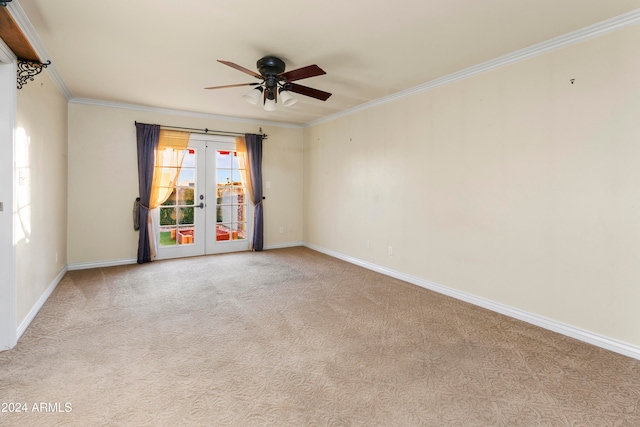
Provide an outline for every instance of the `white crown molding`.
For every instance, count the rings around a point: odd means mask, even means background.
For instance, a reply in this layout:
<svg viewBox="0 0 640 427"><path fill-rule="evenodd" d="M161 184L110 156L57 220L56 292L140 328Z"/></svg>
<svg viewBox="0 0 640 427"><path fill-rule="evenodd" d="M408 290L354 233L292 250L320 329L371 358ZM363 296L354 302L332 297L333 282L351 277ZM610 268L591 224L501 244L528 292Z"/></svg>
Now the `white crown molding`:
<svg viewBox="0 0 640 427"><path fill-rule="evenodd" d="M15 55L11 49L6 45L4 41L0 38L0 63L10 63L16 60L17 59Z"/></svg>
<svg viewBox="0 0 640 427"><path fill-rule="evenodd" d="M17 0L10 2L6 7L33 48L38 56L44 62L51 59L51 64L46 67L46 70L64 97L68 100L72 98L71 92L58 72L54 61L51 57L31 23Z"/></svg>
<svg viewBox="0 0 640 427"><path fill-rule="evenodd" d="M112 108L117 108L171 115L192 117L232 122L252 124L267 126L290 128L302 128L303 125L281 122L243 118L237 117L187 111L183 110L171 109L123 103L84 98L71 98L68 103L97 106Z"/></svg>
<svg viewBox="0 0 640 427"><path fill-rule="evenodd" d="M600 22L566 34L499 57L402 91L368 102L359 105L325 117L306 123L303 127L309 127L334 120L364 110L418 93L499 68L572 45L636 24L640 23L640 8L629 12Z"/></svg>
<svg viewBox="0 0 640 427"><path fill-rule="evenodd" d="M305 242L304 246L311 249L359 266L451 297L528 323L578 340L592 345L618 353L635 359L640 360L640 347L636 346L569 325L480 297L410 275L374 264L309 243Z"/></svg>
<svg viewBox="0 0 640 427"><path fill-rule="evenodd" d="M502 56L402 91L377 99L301 125L291 123L262 121L251 119L246 119L185 111L99 101L74 97L57 71L54 59L46 69L62 93L68 101L82 104L99 105L117 108L125 108L143 111L159 112L194 117L202 117L222 120L269 125L282 127L301 128L310 127L409 96L418 93L518 62L575 44L636 24L640 21L640 8L600 22L532 46ZM7 8L37 53L42 58L52 59L17 0L7 4Z"/></svg>

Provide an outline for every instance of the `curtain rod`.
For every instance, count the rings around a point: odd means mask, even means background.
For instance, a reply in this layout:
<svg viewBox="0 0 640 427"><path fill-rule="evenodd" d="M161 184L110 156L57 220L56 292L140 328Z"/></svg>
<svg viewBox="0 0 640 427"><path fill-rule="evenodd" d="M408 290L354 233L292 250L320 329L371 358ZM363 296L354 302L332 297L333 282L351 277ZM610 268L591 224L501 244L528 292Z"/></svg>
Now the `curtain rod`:
<svg viewBox="0 0 640 427"><path fill-rule="evenodd" d="M169 126L161 125L161 129L174 130L187 130L193 133L212 135L227 136L233 135L244 136L245 133L226 131L213 130L206 128L202 129L198 128L193 128L173 126ZM263 133L261 126L259 130L263 140L267 140L268 136L267 134ZM134 123L137 124L137 121Z"/></svg>

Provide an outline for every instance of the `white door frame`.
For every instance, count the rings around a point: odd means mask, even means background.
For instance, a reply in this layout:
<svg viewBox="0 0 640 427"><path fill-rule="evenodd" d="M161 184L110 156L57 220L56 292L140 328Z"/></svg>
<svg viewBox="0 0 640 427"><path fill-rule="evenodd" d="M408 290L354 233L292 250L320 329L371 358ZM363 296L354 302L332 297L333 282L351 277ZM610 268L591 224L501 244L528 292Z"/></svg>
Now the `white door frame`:
<svg viewBox="0 0 640 427"><path fill-rule="evenodd" d="M246 224L247 232L247 238L243 240L217 242L216 235L216 178L215 149L236 150L235 137L215 135L194 134L190 137L189 146L197 149L199 153L206 153L206 157L200 154L197 156L196 199L196 206L201 200L206 209L196 209L194 223L196 231L195 241L198 245L184 245L163 247L158 244L157 259L167 259L248 250L253 231L253 220L248 220ZM247 213L248 219L253 219L253 203L247 202ZM153 210L154 221L159 222L159 210ZM200 199L201 194L205 197Z"/></svg>
<svg viewBox="0 0 640 427"><path fill-rule="evenodd" d="M159 236L153 236L158 240L156 260L204 255L205 249L205 223L204 210L197 207L199 202L205 203L206 200L200 199L200 195L204 195L206 190L206 143L192 137L189 141L188 148L196 149L196 175L195 180L196 186L194 195L195 199L194 216L194 227L195 231L194 240L194 244L171 246L161 246L159 243ZM160 208L155 208L152 213L154 222L159 225L159 212Z"/></svg>
<svg viewBox="0 0 640 427"><path fill-rule="evenodd" d="M0 201L4 205L0 215L0 351L11 349L17 344L17 303L16 258L14 239L14 210L15 202L14 179L15 170L14 165L14 139L17 111L17 67L16 58L12 51L0 39Z"/></svg>
<svg viewBox="0 0 640 427"><path fill-rule="evenodd" d="M235 137L217 137L209 140L207 154L207 199L209 200L207 212L207 224L206 255L249 250L251 241L253 234L253 220L254 208L249 199L245 201L247 209L246 212L247 219L246 224L246 236L245 240L225 241L217 241L216 234L214 230L217 226L217 221L216 217L217 211L217 175L216 152L218 149L236 151Z"/></svg>

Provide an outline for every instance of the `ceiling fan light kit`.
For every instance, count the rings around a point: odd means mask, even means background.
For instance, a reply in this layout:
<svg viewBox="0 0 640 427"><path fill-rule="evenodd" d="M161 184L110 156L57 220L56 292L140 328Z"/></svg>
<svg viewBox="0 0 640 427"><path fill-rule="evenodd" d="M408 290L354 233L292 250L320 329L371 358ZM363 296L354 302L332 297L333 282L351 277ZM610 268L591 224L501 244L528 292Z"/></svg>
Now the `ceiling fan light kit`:
<svg viewBox="0 0 640 427"><path fill-rule="evenodd" d="M229 61L217 60L222 63L261 80L261 83L251 83L209 87L204 89L215 89L244 86L257 86L248 93L242 96L246 101L256 106L261 97L263 98L263 108L267 111L275 111L278 95L283 105L287 107L295 104L298 100L292 96L291 92L325 101L333 94L291 82L298 80L326 74L318 65L312 65L285 72L285 62L274 56L265 56L257 61L257 67L259 74Z"/></svg>
<svg viewBox="0 0 640 427"><path fill-rule="evenodd" d="M264 103L264 110L267 111L276 111L276 103L275 99L266 99Z"/></svg>
<svg viewBox="0 0 640 427"><path fill-rule="evenodd" d="M262 95L263 91L263 87L259 86L242 96L248 102L253 105L257 105L259 100Z"/></svg>
<svg viewBox="0 0 640 427"><path fill-rule="evenodd" d="M283 105L286 107L290 106L296 103L297 99L292 96L289 91L285 90L284 88L280 88L279 91L280 100L281 100Z"/></svg>

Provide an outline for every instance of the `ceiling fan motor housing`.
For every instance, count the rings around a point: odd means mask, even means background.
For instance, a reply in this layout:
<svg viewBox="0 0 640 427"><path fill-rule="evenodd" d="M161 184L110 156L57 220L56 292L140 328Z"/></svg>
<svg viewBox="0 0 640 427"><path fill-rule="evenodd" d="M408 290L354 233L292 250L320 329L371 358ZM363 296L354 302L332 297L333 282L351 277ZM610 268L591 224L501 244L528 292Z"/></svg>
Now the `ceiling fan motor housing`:
<svg viewBox="0 0 640 427"><path fill-rule="evenodd" d="M257 61L257 67L260 73L265 78L266 99L273 100L277 97L276 90L278 86L278 80L277 75L285 71L285 63L279 58L272 56L266 56Z"/></svg>
<svg viewBox="0 0 640 427"><path fill-rule="evenodd" d="M257 61L257 67L261 75L266 76L274 76L281 73L285 71L285 63L280 59L276 57L272 56L267 56L262 58Z"/></svg>

